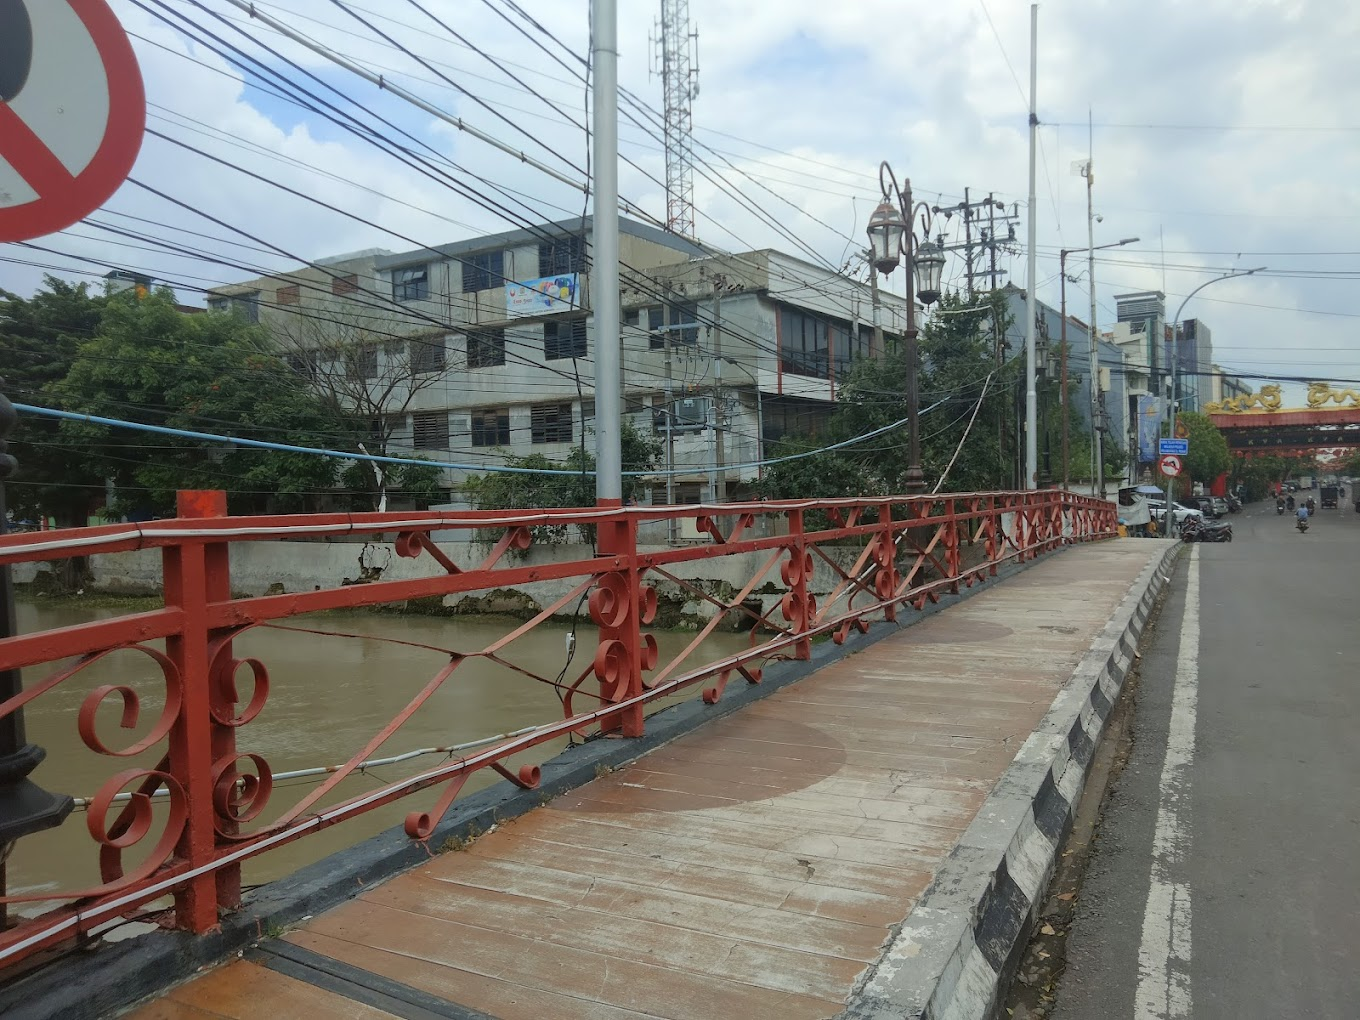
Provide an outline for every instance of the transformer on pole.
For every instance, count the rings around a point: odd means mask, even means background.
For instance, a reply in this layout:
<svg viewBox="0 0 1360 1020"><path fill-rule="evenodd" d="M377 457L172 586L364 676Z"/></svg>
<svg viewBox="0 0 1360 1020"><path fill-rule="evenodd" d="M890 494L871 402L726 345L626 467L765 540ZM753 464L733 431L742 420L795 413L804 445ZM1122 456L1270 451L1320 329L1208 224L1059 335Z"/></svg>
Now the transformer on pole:
<svg viewBox="0 0 1360 1020"><path fill-rule="evenodd" d="M689 14L689 0L660 0L660 17L655 45L655 65L653 69L662 78L664 98L664 131L668 228L683 236L694 237L696 233L693 177L692 102L699 95L697 32L691 29Z"/></svg>

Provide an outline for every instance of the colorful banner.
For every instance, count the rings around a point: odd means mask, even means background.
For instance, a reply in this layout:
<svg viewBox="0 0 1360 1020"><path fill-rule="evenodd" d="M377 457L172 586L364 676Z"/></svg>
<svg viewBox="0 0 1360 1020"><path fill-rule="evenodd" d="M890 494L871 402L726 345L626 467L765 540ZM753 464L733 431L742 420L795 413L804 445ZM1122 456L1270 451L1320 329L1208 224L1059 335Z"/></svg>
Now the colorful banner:
<svg viewBox="0 0 1360 1020"><path fill-rule="evenodd" d="M1152 463L1157 460L1162 418L1161 400L1155 396L1146 395L1138 397L1138 442L1140 463Z"/></svg>
<svg viewBox="0 0 1360 1020"><path fill-rule="evenodd" d="M505 287L507 314L511 317L563 312L580 306L577 298L578 274L564 274L521 282L508 282Z"/></svg>

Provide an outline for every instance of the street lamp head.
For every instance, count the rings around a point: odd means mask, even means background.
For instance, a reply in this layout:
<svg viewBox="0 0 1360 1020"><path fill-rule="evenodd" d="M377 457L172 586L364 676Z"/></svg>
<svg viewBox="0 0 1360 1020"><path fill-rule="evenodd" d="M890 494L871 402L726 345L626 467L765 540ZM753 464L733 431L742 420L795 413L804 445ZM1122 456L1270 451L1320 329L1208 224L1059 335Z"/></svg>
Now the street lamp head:
<svg viewBox="0 0 1360 1020"><path fill-rule="evenodd" d="M917 248L913 259L916 271L917 295L923 304L929 305L940 299L942 274L945 261L945 256L940 244L926 240Z"/></svg>
<svg viewBox="0 0 1360 1020"><path fill-rule="evenodd" d="M885 197L871 215L867 228L875 268L881 273L890 274L898 263L906 226L899 209Z"/></svg>

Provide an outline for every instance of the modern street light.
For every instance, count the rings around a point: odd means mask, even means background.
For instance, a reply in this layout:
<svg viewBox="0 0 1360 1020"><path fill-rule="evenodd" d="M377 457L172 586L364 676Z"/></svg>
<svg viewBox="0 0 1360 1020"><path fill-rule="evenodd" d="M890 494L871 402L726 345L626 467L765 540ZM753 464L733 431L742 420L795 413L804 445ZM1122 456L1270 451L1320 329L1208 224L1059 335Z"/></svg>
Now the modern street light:
<svg viewBox="0 0 1360 1020"><path fill-rule="evenodd" d="M1061 390L1060 399L1062 411L1062 466L1063 488L1069 489L1069 419L1067 390L1068 374L1066 294L1067 277L1065 271L1066 257L1070 254L1089 250L1084 248L1060 249L1061 309ZM1093 388L1098 385L1098 343L1095 337L1095 322L1089 325L1092 341L1091 348L1094 355L1092 361ZM1092 251L1116 247L1138 242L1140 238L1134 237L1094 247ZM1093 397L1092 432L1093 457L1096 449L1094 439L1096 426L1094 410L1095 402ZM1099 468L1103 478L1103 463ZM1095 480L1093 476L1093 494Z"/></svg>
<svg viewBox="0 0 1360 1020"><path fill-rule="evenodd" d="M906 474L906 490L909 495L923 493L926 486L920 462L917 366L918 356L915 306L917 297L928 306L940 298L942 273L945 260L942 245L930 241L931 209L925 202L913 204L910 180L905 178L900 188L889 164L885 160L880 167L881 202L871 216L867 227L874 269L887 276L896 268L901 258L905 258L906 268L907 324L905 334L906 380L908 416L908 466ZM918 242L913 222L919 214L922 237Z"/></svg>
<svg viewBox="0 0 1360 1020"><path fill-rule="evenodd" d="M1230 279L1249 276L1264 270L1267 267L1256 267L1251 269L1231 272L1205 281L1190 291L1182 301L1172 321L1171 382L1171 392L1169 412L1169 435L1174 438L1176 429L1176 415L1179 397L1179 339L1181 316L1186 305L1192 297L1207 286ZM1166 497L1165 532L1169 538L1174 517L1172 495L1173 479L1168 476L1165 489Z"/></svg>

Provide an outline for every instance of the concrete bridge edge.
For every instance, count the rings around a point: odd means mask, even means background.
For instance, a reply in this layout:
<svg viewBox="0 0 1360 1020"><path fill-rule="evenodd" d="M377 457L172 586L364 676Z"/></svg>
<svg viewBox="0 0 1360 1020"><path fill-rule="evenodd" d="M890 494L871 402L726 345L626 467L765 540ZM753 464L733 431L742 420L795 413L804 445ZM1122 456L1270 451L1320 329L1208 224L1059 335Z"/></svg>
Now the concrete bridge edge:
<svg viewBox="0 0 1360 1020"><path fill-rule="evenodd" d="M885 947L878 961L866 971L839 1020L988 1020L997 1014L1002 993L1012 980L1040 912L1062 839L1070 828L1096 747L1134 659L1152 608L1170 578L1183 544L1169 544L1142 572L1002 778L914 908Z"/></svg>
<svg viewBox="0 0 1360 1020"><path fill-rule="evenodd" d="M596 778L600 770L621 767L707 723L720 719L803 679L832 662L862 650L1025 571L1082 546L1076 544L1023 563L1002 566L996 579L978 583L902 616L897 623L874 623L867 634L850 633L843 646L827 642L814 644L810 661L771 663L758 686L733 683L716 705L706 705L697 697L649 716L646 736L633 741L597 739L565 751L542 765L541 786L528 792L503 781L458 801L425 844L413 841L398 826L249 893L241 909L223 916L219 930L204 936L165 930L71 955L0 987L0 1015L9 1020L62 1020L66 1018L115 1016L234 957L296 925L426 861L447 841L459 842L521 815Z"/></svg>

